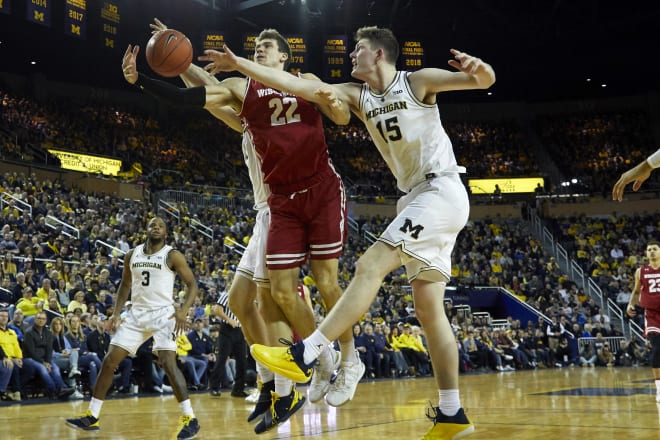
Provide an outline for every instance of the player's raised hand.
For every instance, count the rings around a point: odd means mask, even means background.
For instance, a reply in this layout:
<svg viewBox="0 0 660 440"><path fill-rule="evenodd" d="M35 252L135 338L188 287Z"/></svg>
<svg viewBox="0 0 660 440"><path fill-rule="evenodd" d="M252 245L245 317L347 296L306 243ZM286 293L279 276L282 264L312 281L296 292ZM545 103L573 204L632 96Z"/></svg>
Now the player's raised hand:
<svg viewBox="0 0 660 440"><path fill-rule="evenodd" d="M616 201L622 201L624 190L629 183L634 182L632 187L633 191L638 191L641 186L650 176L652 169L646 160L631 169L623 173L613 187L612 194L612 199Z"/></svg>
<svg viewBox="0 0 660 440"><path fill-rule="evenodd" d="M485 68L484 64L481 59L470 55L464 52L459 51L455 49L450 49L450 51L454 56L455 59L447 61L449 65L459 70L460 71L470 75L474 75L478 73Z"/></svg>
<svg viewBox="0 0 660 440"><path fill-rule="evenodd" d="M129 84L135 84L138 78L138 74L136 65L137 55L139 51L139 46L135 46L133 47L129 44L125 53L123 57L122 64L122 69L124 77Z"/></svg>
<svg viewBox="0 0 660 440"><path fill-rule="evenodd" d="M211 74L214 75L220 72L232 71L237 69L238 65L238 57L230 50L226 44L223 47L223 51L209 50L205 50L203 55L199 56L197 60L210 62L203 68Z"/></svg>
<svg viewBox="0 0 660 440"><path fill-rule="evenodd" d="M154 22L149 25L149 26L152 30L152 34L163 31L168 29L168 27L157 18L154 18Z"/></svg>
<svg viewBox="0 0 660 440"><path fill-rule="evenodd" d="M341 109L342 105L342 102L337 95L335 88L328 84L322 84L315 92L316 95L326 102L326 104L333 108Z"/></svg>

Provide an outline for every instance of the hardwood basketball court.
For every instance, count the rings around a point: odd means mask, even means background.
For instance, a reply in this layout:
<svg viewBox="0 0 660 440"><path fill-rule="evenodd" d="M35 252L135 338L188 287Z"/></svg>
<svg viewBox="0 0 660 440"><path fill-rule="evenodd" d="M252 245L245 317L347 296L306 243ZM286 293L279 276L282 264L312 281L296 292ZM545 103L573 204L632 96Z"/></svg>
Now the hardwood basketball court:
<svg viewBox="0 0 660 440"><path fill-rule="evenodd" d="M650 368L572 368L504 373L461 375L462 402L476 426L476 432L467 438L475 440L526 439L622 439L631 440L660 439L660 405L655 403L655 388ZM299 439L306 438L360 440L403 439L421 439L430 425L423 415L428 399L438 400L433 378L364 382L360 384L354 401L341 408L309 403L289 421L277 429L261 435L254 434L252 425L244 422L253 405L224 393L220 398L211 398L208 393L192 394L193 407L202 427L198 439ZM101 432L91 433L73 430L64 424L64 419L87 410L88 400L40 405L14 405L0 407L0 439L106 439L121 440L174 438L180 412L173 394L153 397L137 397L110 399L105 402L101 419Z"/></svg>

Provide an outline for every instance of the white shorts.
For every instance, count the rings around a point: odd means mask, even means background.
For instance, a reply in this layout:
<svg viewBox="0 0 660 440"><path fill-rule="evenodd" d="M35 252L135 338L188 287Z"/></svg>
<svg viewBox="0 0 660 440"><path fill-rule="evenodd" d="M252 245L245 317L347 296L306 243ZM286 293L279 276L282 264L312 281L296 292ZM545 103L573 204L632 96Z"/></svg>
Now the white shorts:
<svg viewBox="0 0 660 440"><path fill-rule="evenodd" d="M408 279L412 281L417 278L432 281L447 281L451 275L451 255L457 236L467 222L469 214L469 202L466 190L457 173L438 177L418 184L411 192L400 198L397 204L397 216L379 238L379 240L399 249L402 263L406 266Z"/></svg>
<svg viewBox="0 0 660 440"><path fill-rule="evenodd" d="M127 313L125 321L120 326L110 343L126 350L129 354L134 355L141 344L152 336L154 337L154 343L153 350L176 351L175 320L172 316L175 310L173 306L171 305L158 309L142 310L133 308Z"/></svg>
<svg viewBox="0 0 660 440"><path fill-rule="evenodd" d="M239 263L237 268L237 272L259 284L269 284L268 272L266 266L266 248L270 219L270 210L266 208L258 210L255 220L255 223L251 237Z"/></svg>

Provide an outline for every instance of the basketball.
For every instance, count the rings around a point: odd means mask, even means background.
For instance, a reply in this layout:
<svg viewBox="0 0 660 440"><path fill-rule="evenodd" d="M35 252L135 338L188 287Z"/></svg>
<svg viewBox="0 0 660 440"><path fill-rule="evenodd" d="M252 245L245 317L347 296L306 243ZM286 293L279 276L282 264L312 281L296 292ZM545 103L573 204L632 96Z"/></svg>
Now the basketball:
<svg viewBox="0 0 660 440"><path fill-rule="evenodd" d="M146 47L146 58L149 65L153 71L164 77L175 77L181 74L188 68L192 61L193 55L193 49L190 40L183 34L176 30L169 29L155 33L149 40Z"/></svg>

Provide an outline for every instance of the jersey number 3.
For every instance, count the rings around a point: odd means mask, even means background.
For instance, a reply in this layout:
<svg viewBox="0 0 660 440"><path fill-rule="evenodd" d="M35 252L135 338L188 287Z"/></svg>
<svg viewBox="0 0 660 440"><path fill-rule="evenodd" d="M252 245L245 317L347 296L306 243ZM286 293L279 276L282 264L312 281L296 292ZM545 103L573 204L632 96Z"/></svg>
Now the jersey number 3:
<svg viewBox="0 0 660 440"><path fill-rule="evenodd" d="M141 285L144 286L149 286L150 278L150 272L148 271L144 271L141 273L142 277L142 281Z"/></svg>
<svg viewBox="0 0 660 440"><path fill-rule="evenodd" d="M273 109L271 116L271 126L277 126L300 122L301 118L300 114L296 112L298 105L297 101L295 97L285 97L283 98L273 98L268 103L269 108Z"/></svg>
<svg viewBox="0 0 660 440"><path fill-rule="evenodd" d="M397 141L402 139L402 134L399 126L397 117L393 117L385 120L385 132L383 129L383 122L379 121L376 125L382 138L386 141Z"/></svg>

